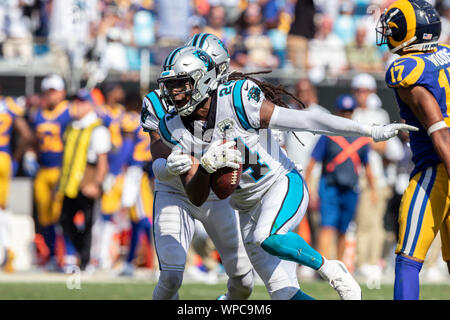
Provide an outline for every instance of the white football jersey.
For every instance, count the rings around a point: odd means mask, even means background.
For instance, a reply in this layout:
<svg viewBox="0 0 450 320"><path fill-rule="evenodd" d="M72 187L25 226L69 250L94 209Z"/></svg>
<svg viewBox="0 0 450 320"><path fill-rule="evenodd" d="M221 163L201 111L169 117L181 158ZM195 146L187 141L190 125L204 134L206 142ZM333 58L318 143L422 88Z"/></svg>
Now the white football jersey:
<svg viewBox="0 0 450 320"><path fill-rule="evenodd" d="M269 129L260 129L260 108L264 97L260 88L253 82L249 80L230 81L219 85L217 90L213 94L207 121L194 121L187 117L181 117L174 113L167 114L159 123L159 130L161 138L168 146L181 148L184 152L189 153L200 159L203 152L211 142L220 139L235 140L243 158L243 171L239 186L231 197L231 203L237 210L248 210L258 204L262 196L278 177L294 169L295 165L282 150L276 138Z"/></svg>
<svg viewBox="0 0 450 320"><path fill-rule="evenodd" d="M158 130L158 124L163 117L171 111L172 107L167 106L160 96L160 90L158 89L152 91L144 97L142 106L140 122L145 131L149 132ZM175 177L167 181L160 181L155 178L155 191L161 191L181 194L187 196L183 185L179 177ZM209 200L219 200L219 198L212 192L210 192Z"/></svg>

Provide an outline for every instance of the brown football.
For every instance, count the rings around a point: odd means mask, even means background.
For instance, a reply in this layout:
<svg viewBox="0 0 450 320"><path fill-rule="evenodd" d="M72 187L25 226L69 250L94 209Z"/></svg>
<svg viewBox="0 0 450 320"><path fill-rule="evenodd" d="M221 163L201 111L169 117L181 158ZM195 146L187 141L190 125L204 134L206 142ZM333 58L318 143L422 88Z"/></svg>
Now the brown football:
<svg viewBox="0 0 450 320"><path fill-rule="evenodd" d="M234 169L230 167L226 167L219 169L215 172L211 174L210 181L210 186L213 191L219 199L225 199L231 195L239 185L240 180L242 172L242 165L241 163L239 169ZM226 142L224 139L224 143Z"/></svg>

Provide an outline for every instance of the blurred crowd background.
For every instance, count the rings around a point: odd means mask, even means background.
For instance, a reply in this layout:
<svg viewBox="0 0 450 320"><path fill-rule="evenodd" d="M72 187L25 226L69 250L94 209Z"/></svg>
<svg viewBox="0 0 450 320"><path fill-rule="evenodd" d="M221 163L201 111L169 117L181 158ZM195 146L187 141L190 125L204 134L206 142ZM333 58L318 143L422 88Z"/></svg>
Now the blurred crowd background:
<svg viewBox="0 0 450 320"><path fill-rule="evenodd" d="M261 75L272 82L284 84L312 110L319 112L337 112L346 108L337 99L339 94L345 93L352 97L354 105L347 115L359 121L384 123L399 120L393 95L383 83L385 70L395 57L385 47L377 47L375 43L375 26L380 14L393 0L103 0L0 0L0 95L14 97L16 103L24 109L25 118L44 103L45 90L51 89L63 92L59 99L70 101L81 86L92 90L92 102L97 109L109 103L124 105L132 103L136 105L143 95L154 89L162 61L171 50L183 44L195 33L204 32L217 35L228 48L231 58L231 69L245 71L272 70L271 75ZM293 159L307 171L312 196L308 213L297 231L324 255L343 259L351 271L369 281L393 274L394 248L396 241L396 216L401 196L409 177L411 162L407 135L402 135L387 143L369 144L368 162L371 166L372 179L362 171L355 186L359 198L354 217L345 231L336 230L329 232L321 227L320 198L319 186L321 178L320 159L316 157L311 165L311 155L319 137L298 133L304 146L291 133L279 138ZM220 259L203 231L199 229L189 272L193 278L214 281L221 272ZM126 211L119 210L108 249L110 261L103 267L110 270L125 260L131 230ZM31 240L31 263L23 263L24 268L37 268L48 271L63 270L63 252L59 251L58 268L49 264L45 241L39 237L39 223L35 216ZM445 267L440 261L439 240L436 245L422 275L433 281L449 280ZM17 177L13 181L10 205L14 208L20 201L17 194L27 182L32 183L34 177L23 169L23 159L16 159L18 163ZM431 1L441 15L442 27L440 42L450 44L450 0ZM133 260L134 265L157 270L152 244L146 241ZM64 83L53 88L42 88L42 78L52 74L60 75ZM308 270L299 268L300 278L315 278ZM104 90L111 83L121 91ZM60 234L60 250L65 246Z"/></svg>

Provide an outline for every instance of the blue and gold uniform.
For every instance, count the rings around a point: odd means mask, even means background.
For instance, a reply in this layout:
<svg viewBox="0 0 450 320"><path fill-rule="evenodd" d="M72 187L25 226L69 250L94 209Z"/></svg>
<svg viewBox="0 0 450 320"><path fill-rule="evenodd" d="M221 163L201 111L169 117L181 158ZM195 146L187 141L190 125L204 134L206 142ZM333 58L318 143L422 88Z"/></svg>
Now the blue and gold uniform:
<svg viewBox="0 0 450 320"><path fill-rule="evenodd" d="M152 159L150 151L150 138L149 136L140 125L140 115L135 112L128 112L124 119L124 131L132 134L134 143L133 151L128 161L128 167L135 166L142 167ZM142 219L147 217L151 220L152 216L153 198L153 193L151 189L150 182L148 174L144 171L140 184L140 191L135 205L130 210L130 217L132 222L137 223Z"/></svg>
<svg viewBox="0 0 450 320"><path fill-rule="evenodd" d="M6 208L9 192L10 180L13 173L12 161L11 138L13 131L13 125L16 118L24 115L24 109L16 103L12 97L0 97L0 173L0 209Z"/></svg>
<svg viewBox="0 0 450 320"><path fill-rule="evenodd" d="M40 168L36 175L34 183L34 193L37 209L38 219L41 226L46 227L54 224L58 221L60 213L60 204L55 199L55 193L60 178L63 152L64 151L63 136L64 132L67 126L72 120L70 105L68 101L64 100L57 105L54 109L41 109L31 115L31 124L37 137L38 143L38 156Z"/></svg>
<svg viewBox="0 0 450 320"><path fill-rule="evenodd" d="M448 214L450 206L450 181L443 164L433 146L432 142L425 129L409 107L399 98L396 88L402 87L423 86L432 94L438 103L446 124L450 127L450 46L441 43L434 50L425 52L416 52L403 55L394 61L388 69L385 80L389 87L394 88L396 97L400 110L400 114L407 124L418 127L420 131L410 132L410 143L415 167L411 174L410 184L404 194L401 204L399 216L400 229L399 234L399 241L395 253L401 253L424 261L428 249L437 234L441 230L443 260L450 261L450 218Z"/></svg>
<svg viewBox="0 0 450 320"><path fill-rule="evenodd" d="M109 176L114 176L115 178L111 187L103 193L101 200L101 211L103 218L108 220L112 219L112 215L120 209L120 202L123 186L123 173L124 157L127 152L124 148L123 129L123 121L126 111L122 105L118 104L112 107L107 105L100 107L97 112L102 119L104 123L108 128L111 136L112 149L108 154Z"/></svg>

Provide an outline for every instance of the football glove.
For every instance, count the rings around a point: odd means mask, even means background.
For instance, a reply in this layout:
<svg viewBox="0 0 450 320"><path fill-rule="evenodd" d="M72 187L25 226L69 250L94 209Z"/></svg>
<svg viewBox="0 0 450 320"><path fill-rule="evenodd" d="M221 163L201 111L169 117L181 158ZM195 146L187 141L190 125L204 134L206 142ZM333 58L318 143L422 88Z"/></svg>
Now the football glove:
<svg viewBox="0 0 450 320"><path fill-rule="evenodd" d="M401 123L391 123L393 124L383 125L372 125L370 135L375 142L377 142L387 140L397 135L399 130L406 131L416 131L420 130L416 127L409 125Z"/></svg>
<svg viewBox="0 0 450 320"><path fill-rule="evenodd" d="M226 167L230 167L234 169L238 169L240 164L242 161L241 156L241 152L234 148L237 142L233 141L229 141L224 144L221 140L217 140L211 144L207 151L202 157L200 162L202 167L210 174L216 171L221 168Z"/></svg>
<svg viewBox="0 0 450 320"><path fill-rule="evenodd" d="M174 176L179 175L186 173L190 169L192 165L192 161L190 155L184 154L183 154L181 150L177 149L172 152L168 157L166 163L166 168L169 173Z"/></svg>

